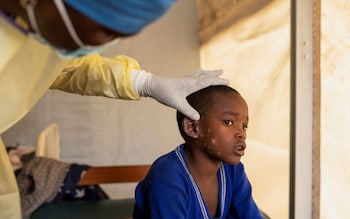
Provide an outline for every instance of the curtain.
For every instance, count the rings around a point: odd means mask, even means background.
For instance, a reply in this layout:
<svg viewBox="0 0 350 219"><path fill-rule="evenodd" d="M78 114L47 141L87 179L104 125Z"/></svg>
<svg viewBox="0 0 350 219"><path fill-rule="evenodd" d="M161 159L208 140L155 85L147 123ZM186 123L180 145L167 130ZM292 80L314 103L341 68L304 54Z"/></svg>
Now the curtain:
<svg viewBox="0 0 350 219"><path fill-rule="evenodd" d="M219 32L229 27L244 17L248 17L255 13L272 1L273 0L214 0L216 1L208 0L197 0L198 14L200 27L199 34L201 42L204 43L208 41L211 37L216 35Z"/></svg>

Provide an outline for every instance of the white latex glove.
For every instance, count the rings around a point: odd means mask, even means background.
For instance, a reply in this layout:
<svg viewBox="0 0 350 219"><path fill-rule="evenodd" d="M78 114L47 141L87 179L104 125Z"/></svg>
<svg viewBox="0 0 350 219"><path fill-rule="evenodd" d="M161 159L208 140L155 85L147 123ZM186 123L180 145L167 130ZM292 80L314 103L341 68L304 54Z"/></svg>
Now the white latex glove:
<svg viewBox="0 0 350 219"><path fill-rule="evenodd" d="M189 104L186 99L188 95L196 91L211 85L225 85L229 84L229 80L222 78L217 77L222 74L222 70L216 70L206 71L199 69L191 74L186 76L182 78L169 78L157 76L142 70L142 71L132 71L133 83L136 92L141 96L147 97L151 97L163 104L174 108L178 110L185 115L194 120L199 120L200 116L198 112L193 108Z"/></svg>

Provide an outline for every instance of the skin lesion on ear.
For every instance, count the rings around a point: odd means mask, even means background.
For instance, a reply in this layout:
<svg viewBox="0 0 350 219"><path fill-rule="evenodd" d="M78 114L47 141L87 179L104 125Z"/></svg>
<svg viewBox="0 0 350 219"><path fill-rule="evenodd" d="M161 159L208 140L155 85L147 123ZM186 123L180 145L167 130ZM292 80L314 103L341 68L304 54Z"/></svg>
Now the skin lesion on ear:
<svg viewBox="0 0 350 219"><path fill-rule="evenodd" d="M183 129L186 134L187 135L192 138L198 138L199 136L199 122L195 120L193 120L189 118L185 117L182 122Z"/></svg>

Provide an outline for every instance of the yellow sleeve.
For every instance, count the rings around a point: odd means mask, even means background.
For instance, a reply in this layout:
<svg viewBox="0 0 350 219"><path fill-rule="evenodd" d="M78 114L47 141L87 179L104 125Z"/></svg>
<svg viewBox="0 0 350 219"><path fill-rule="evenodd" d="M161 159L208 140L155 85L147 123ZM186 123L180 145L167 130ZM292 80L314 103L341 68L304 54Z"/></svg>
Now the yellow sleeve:
<svg viewBox="0 0 350 219"><path fill-rule="evenodd" d="M4 145L0 136L0 218L11 218L18 219L22 218L21 213L20 198L18 186L15 177L14 172L12 167Z"/></svg>
<svg viewBox="0 0 350 219"><path fill-rule="evenodd" d="M60 75L51 86L50 89L58 89L67 92L93 96L103 96L111 98L135 100L141 97L134 91L131 78L131 70L140 70L140 67L137 61L127 56L118 56L111 58L102 57L97 54L95 55L89 55L81 58L73 59L67 64Z"/></svg>

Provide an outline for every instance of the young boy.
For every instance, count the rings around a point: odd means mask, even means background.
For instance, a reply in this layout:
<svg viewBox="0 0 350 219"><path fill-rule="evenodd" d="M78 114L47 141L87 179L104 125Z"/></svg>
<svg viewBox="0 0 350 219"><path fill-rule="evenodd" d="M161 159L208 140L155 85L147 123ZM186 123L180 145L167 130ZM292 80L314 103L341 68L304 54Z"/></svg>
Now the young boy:
<svg viewBox="0 0 350 219"><path fill-rule="evenodd" d="M200 120L192 120L177 111L177 120L180 132L186 143L179 146L173 151L157 159L152 166L144 180L138 184L135 194L136 202L134 208L134 219L184 219L235 218L254 219L262 217L252 197L251 186L240 160L244 153L246 146L246 130L248 126L248 106L242 96L232 88L220 85L207 87L192 94L187 97L188 102L200 113Z"/></svg>

